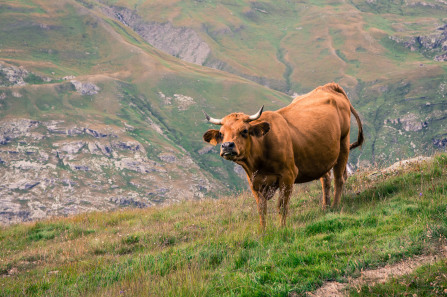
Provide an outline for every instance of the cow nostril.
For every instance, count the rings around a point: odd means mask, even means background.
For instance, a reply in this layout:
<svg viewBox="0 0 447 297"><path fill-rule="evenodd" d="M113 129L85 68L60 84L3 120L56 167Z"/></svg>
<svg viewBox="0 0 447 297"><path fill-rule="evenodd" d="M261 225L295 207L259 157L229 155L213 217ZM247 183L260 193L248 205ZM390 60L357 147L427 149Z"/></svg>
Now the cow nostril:
<svg viewBox="0 0 447 297"><path fill-rule="evenodd" d="M235 146L234 142L226 142L222 144L222 148L227 149L231 149L235 147Z"/></svg>

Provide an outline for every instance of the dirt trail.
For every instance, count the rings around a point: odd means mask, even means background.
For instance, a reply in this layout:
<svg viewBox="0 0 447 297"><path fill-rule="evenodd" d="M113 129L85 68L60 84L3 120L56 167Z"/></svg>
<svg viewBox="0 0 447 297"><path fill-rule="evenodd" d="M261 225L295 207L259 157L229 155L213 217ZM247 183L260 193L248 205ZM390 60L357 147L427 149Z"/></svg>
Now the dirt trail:
<svg viewBox="0 0 447 297"><path fill-rule="evenodd" d="M353 279L349 279L348 283L341 283L333 281L327 282L320 288L313 292L308 292L306 296L319 297L338 297L347 296L347 289L354 287L355 288L359 288L365 284L372 285L385 282L394 277L398 277L404 275L409 274L422 265L429 264L433 264L441 259L447 257L447 246L442 246L435 254L416 256L410 259L408 259L392 265L387 265L378 269L362 271L360 277Z"/></svg>

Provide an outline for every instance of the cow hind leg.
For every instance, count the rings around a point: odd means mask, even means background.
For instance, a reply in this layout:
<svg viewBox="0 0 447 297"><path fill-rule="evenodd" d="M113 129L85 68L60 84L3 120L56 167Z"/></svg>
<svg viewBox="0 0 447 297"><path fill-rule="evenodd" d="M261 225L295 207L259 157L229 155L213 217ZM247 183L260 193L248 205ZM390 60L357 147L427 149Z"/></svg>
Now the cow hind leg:
<svg viewBox="0 0 447 297"><path fill-rule="evenodd" d="M328 172L320 178L320 179L322 186L323 197L322 198L322 205L323 211L329 204L330 206L330 198L331 180L331 176L330 171Z"/></svg>
<svg viewBox="0 0 447 297"><path fill-rule="evenodd" d="M332 206L335 207L339 205L340 203L343 187L347 177L347 172L346 168L348 160L349 154L349 133L346 137L341 140L340 145L340 151L338 159L336 164L333 169L334 179L334 186L335 190L333 203Z"/></svg>

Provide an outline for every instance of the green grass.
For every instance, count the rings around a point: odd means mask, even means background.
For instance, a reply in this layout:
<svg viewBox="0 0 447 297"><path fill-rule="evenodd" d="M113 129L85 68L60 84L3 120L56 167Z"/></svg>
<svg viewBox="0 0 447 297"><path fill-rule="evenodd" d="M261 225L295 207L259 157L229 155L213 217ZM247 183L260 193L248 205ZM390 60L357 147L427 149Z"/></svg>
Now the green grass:
<svg viewBox="0 0 447 297"><path fill-rule="evenodd" d="M265 233L260 233L254 199L249 195L196 202L186 202L168 207L103 213L90 213L67 218L3 227L0 232L1 270L4 275L14 269L18 273L0 279L1 296L11 296L24 294L32 296L100 296L125 294L129 296L145 295L164 296L287 296L291 291L300 294L317 288L328 280L344 281L349 277L356 277L362 269L374 268L419 254L431 249L447 235L447 221L444 216L447 205L447 154L439 155L429 164L415 165L397 175L381 176L372 181L366 173L359 173L348 180L340 209L324 211L319 208L320 186L317 182L297 188L291 202L287 227L280 229L277 224L278 219L273 203L269 203L268 225ZM412 285L417 295L437 277L429 270L430 276L420 278ZM391 284L393 292L403 292L409 288L398 285L406 279ZM373 288L374 292L388 292L389 286ZM436 270L445 271L445 264L440 263Z"/></svg>

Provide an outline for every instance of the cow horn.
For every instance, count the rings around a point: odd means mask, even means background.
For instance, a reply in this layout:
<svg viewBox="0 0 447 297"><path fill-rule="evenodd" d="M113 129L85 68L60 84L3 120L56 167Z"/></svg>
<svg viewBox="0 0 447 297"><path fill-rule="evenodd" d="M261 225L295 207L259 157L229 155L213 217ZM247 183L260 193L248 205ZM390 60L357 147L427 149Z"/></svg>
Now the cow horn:
<svg viewBox="0 0 447 297"><path fill-rule="evenodd" d="M256 114L250 116L249 119L250 121L257 120L261 115L263 111L264 106L264 104Z"/></svg>
<svg viewBox="0 0 447 297"><path fill-rule="evenodd" d="M218 125L222 125L222 119L215 119L211 117L204 111L203 112L208 122Z"/></svg>

